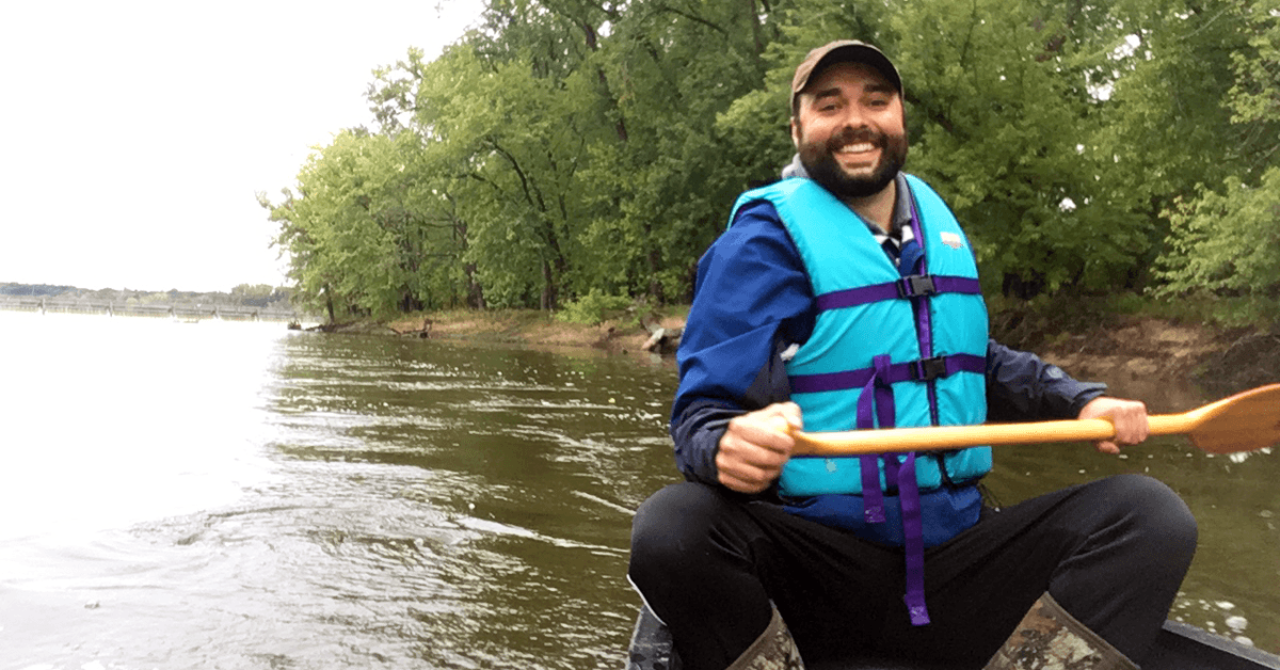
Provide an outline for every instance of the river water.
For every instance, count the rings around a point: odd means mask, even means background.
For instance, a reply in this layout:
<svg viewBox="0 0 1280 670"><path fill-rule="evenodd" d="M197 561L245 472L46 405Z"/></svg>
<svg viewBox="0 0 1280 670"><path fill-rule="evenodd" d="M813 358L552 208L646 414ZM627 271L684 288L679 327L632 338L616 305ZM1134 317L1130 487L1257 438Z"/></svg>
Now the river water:
<svg viewBox="0 0 1280 670"><path fill-rule="evenodd" d="M453 342L290 332L282 324L0 313L0 670L228 668L621 668L638 601L624 580L631 512L650 493L676 478L664 425L676 375L670 362L585 351L555 353ZM1280 651L1280 460L1268 451L1241 458L1207 457L1174 437L1131 449L1124 459L1103 458L1082 446L1001 447L989 485L1004 503L1114 472L1148 472L1176 487L1201 522L1201 548L1171 616ZM1191 388L1143 386L1140 380L1104 380L1164 411L1183 411L1206 401Z"/></svg>

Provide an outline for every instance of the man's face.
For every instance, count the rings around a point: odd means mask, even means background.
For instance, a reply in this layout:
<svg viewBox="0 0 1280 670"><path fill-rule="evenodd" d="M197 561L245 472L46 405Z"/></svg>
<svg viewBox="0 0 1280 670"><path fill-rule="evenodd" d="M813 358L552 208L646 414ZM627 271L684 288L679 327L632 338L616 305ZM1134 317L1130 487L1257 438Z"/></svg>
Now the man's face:
<svg viewBox="0 0 1280 670"><path fill-rule="evenodd" d="M792 120L792 136L803 165L813 179L837 196L859 198L879 193L892 181L905 162L908 148L901 99L893 85L874 68L860 63L837 63L827 67L811 80L798 98L798 110Z"/></svg>

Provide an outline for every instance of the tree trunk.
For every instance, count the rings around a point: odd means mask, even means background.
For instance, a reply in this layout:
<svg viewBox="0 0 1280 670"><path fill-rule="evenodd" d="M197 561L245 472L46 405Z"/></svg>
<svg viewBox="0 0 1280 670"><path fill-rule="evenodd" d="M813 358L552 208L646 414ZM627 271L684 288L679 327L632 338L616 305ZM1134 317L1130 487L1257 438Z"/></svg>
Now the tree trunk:
<svg viewBox="0 0 1280 670"><path fill-rule="evenodd" d="M485 309L486 305L483 294L482 288L476 277L477 266L475 262L464 264L464 270L467 281L467 293L466 304L470 307L478 309Z"/></svg>
<svg viewBox="0 0 1280 670"><path fill-rule="evenodd" d="M544 284L540 302L540 308L544 311L550 311L555 309L557 300L557 287L555 286L551 263L545 259L542 264L542 268Z"/></svg>

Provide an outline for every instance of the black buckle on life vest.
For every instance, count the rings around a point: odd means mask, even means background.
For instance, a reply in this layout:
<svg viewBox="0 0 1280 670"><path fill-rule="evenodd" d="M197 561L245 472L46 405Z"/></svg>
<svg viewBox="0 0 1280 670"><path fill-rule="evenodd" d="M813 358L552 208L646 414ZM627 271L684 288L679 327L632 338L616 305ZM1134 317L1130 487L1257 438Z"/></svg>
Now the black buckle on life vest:
<svg viewBox="0 0 1280 670"><path fill-rule="evenodd" d="M937 292L932 275L910 275L903 278L896 283L899 298L906 298L931 295Z"/></svg>
<svg viewBox="0 0 1280 670"><path fill-rule="evenodd" d="M947 376L947 371L945 357L941 356L937 356L932 358L916 361L910 365L910 379L913 381L931 381L937 378Z"/></svg>

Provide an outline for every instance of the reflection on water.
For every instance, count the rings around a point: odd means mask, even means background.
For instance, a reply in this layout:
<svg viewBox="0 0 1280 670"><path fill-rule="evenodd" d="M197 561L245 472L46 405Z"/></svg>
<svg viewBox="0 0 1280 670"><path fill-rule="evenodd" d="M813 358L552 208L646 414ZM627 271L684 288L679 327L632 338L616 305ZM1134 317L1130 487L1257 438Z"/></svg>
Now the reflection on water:
<svg viewBox="0 0 1280 670"><path fill-rule="evenodd" d="M620 668L637 601L624 580L631 511L651 492L676 478L664 425L675 382L672 367L595 354L562 355L426 341L288 333L280 324L215 323L179 324L141 319L0 313L4 344L0 426L6 465L0 474L0 668L361 668L383 663L399 668ZM1100 458L1081 445L1001 448L990 486L1006 502L1113 472L1146 471L1174 485L1196 512L1202 531L1201 550L1173 615L1280 649L1280 602L1275 455L1260 453L1240 462L1204 456L1175 439L1133 449L1125 460ZM1121 390L1169 411L1200 403L1179 398L1169 409L1155 389Z"/></svg>
<svg viewBox="0 0 1280 670"><path fill-rule="evenodd" d="M200 323L0 313L15 348L30 356L5 356L5 459L0 501L9 512L0 523L0 667L79 668L91 662L119 668L368 667L372 660L423 668L527 667L552 669L618 666L636 603L624 579L631 509L672 477L664 414L674 383L671 369L624 359L471 348L433 342L288 333L280 324Z"/></svg>

